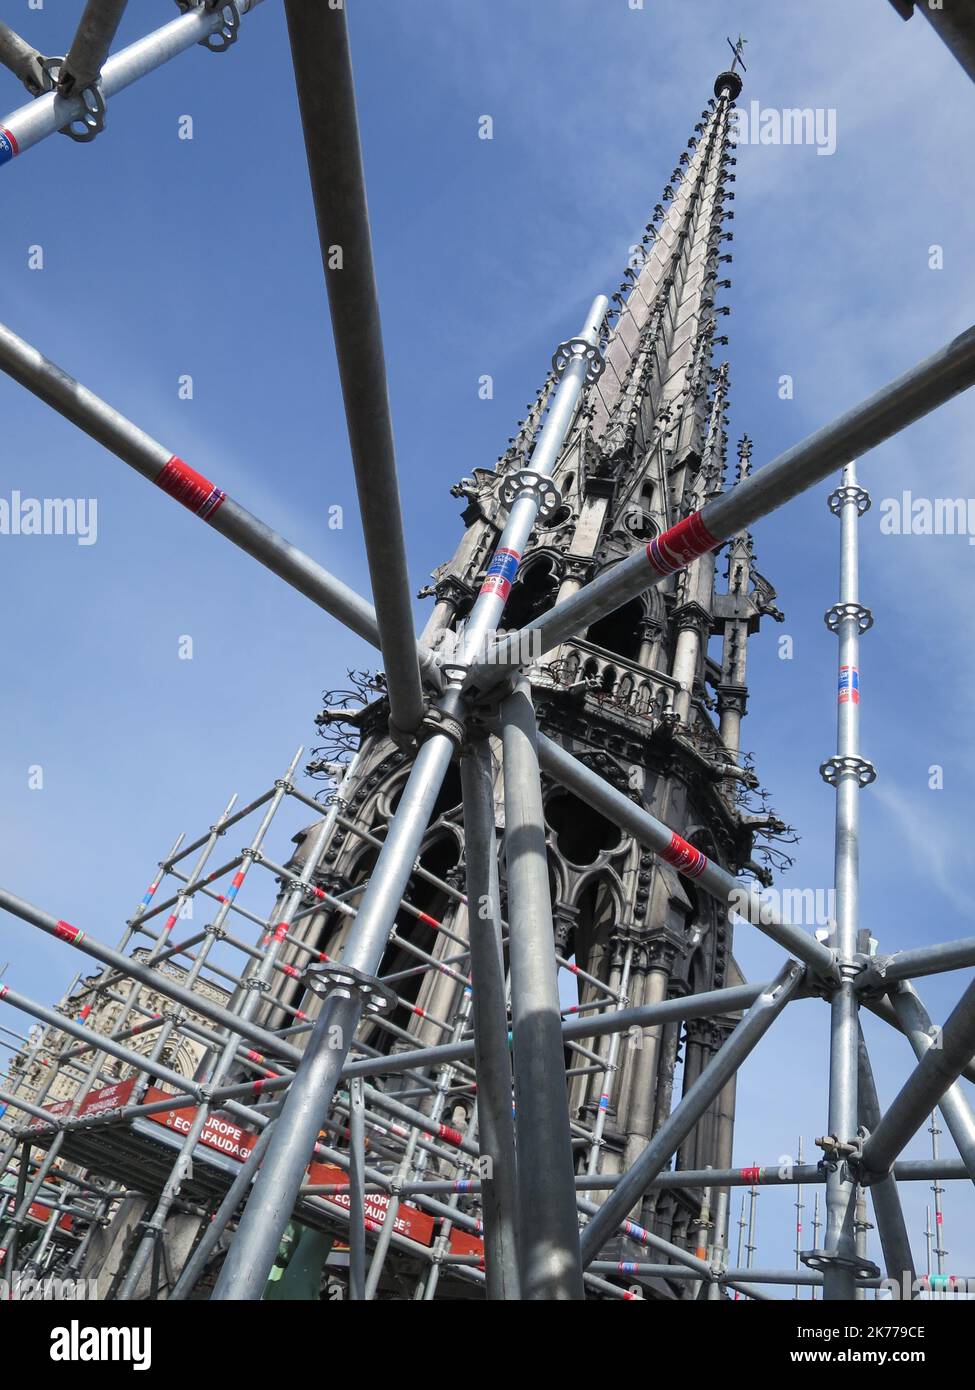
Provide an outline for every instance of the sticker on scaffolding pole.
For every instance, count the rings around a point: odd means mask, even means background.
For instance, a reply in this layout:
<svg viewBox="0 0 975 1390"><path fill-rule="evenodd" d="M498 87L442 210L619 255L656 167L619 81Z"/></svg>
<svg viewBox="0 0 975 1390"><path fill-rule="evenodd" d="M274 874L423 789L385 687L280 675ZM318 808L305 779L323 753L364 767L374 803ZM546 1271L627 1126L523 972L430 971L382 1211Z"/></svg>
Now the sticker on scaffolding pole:
<svg viewBox="0 0 975 1390"><path fill-rule="evenodd" d="M211 520L226 497L225 493L179 458L173 455L155 479L156 485L203 520Z"/></svg>
<svg viewBox="0 0 975 1390"><path fill-rule="evenodd" d="M650 541L646 549L647 558L651 567L662 577L669 575L683 568L694 559L712 550L719 542L704 524L701 513L697 512L681 521L659 536Z"/></svg>
<svg viewBox="0 0 975 1390"><path fill-rule="evenodd" d="M850 666L841 666L839 670L838 687L838 704L850 702L856 704L860 702L859 675L858 668Z"/></svg>
<svg viewBox="0 0 975 1390"><path fill-rule="evenodd" d="M662 858L677 868L679 872L689 877L696 878L702 874L708 863L707 856L674 831L669 845L660 852Z"/></svg>
<svg viewBox="0 0 975 1390"><path fill-rule="evenodd" d="M19 145L13 134L5 128L0 127L0 166L4 165L19 154Z"/></svg>
<svg viewBox="0 0 975 1390"><path fill-rule="evenodd" d="M511 590L521 559L520 553L512 549L501 547L495 553L488 568L486 577L480 590L481 594L491 594L506 600Z"/></svg>

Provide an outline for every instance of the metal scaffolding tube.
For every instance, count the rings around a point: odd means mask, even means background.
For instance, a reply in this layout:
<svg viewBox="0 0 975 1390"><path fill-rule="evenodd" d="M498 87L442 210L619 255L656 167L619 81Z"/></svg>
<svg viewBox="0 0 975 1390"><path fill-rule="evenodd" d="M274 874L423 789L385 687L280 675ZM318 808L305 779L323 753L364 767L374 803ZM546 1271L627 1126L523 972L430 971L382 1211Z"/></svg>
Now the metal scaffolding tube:
<svg viewBox="0 0 975 1390"><path fill-rule="evenodd" d="M795 993L804 975L804 967L791 960L786 963L767 989L755 1002L686 1093L680 1103L600 1207L598 1213L583 1231L581 1241L583 1265L587 1267L666 1163L700 1119L725 1084L736 1072ZM720 1180L716 1174L709 1173L709 1185L717 1185Z"/></svg>
<svg viewBox="0 0 975 1390"><path fill-rule="evenodd" d="M20 384L202 520L369 643L379 647L379 632L375 611L369 603L291 543L238 504L223 491L46 358L9 329L0 324L0 368ZM436 662L430 652L419 653L424 672L436 680Z"/></svg>
<svg viewBox="0 0 975 1390"><path fill-rule="evenodd" d="M567 1090L550 1082L564 1070L558 979L552 950L553 929L547 853L537 751L537 731L529 683L522 679L501 708L505 821L505 858L507 874L513 1051L517 1154L523 1178L518 1187L519 1233L518 1248L522 1298L570 1300L584 1298L573 1175Z"/></svg>
<svg viewBox="0 0 975 1390"><path fill-rule="evenodd" d="M616 823L723 903L734 902L738 911L764 933L819 974L831 974L834 967L833 953L808 932L789 923L768 921L769 911L752 887L746 904L742 904L743 883L563 749L543 733L538 738L540 764L561 784Z"/></svg>
<svg viewBox="0 0 975 1390"><path fill-rule="evenodd" d="M106 101L141 78L221 29L225 22L221 6L215 10L200 5L113 55L103 66L99 86L102 99ZM0 165L23 153L47 137L84 118L86 110L84 93L76 88L73 94L65 96L55 91L40 96L0 120ZM237 0L238 12L243 16L253 11L263 0Z"/></svg>
<svg viewBox="0 0 975 1390"><path fill-rule="evenodd" d="M888 1277L896 1280L901 1288L905 1278L911 1286L917 1276L910 1241L897 1187L896 1175L893 1171L871 1187L871 1196ZM861 1125L869 1132L876 1128L881 1114L871 1063L862 1031L858 1029L858 1112Z"/></svg>
<svg viewBox="0 0 975 1390"><path fill-rule="evenodd" d="M491 1166L481 1186L484 1232L486 1291L489 1300L519 1299L520 1293L516 1229L518 1196L514 1127L512 1115L512 1072L508 1041L508 1016L502 945L501 915L491 753L487 741L480 740L461 756L461 771L464 815L465 854L469 924L479 1148Z"/></svg>
<svg viewBox="0 0 975 1390"><path fill-rule="evenodd" d="M58 92L65 97L93 86L98 80L129 0L88 0L67 55L60 67L57 84Z"/></svg>
<svg viewBox="0 0 975 1390"><path fill-rule="evenodd" d="M975 327L971 327L866 400L750 475L729 492L712 501L524 627L504 638L472 672L472 679L481 689L492 685L525 659L522 653L531 652L533 660L578 633L728 539L820 481L852 457L872 449L975 383Z"/></svg>
<svg viewBox="0 0 975 1390"><path fill-rule="evenodd" d="M975 1183L975 1120L970 1103L957 1079L947 1089L938 1101L938 1106L970 1177ZM923 1003L911 985L905 983L890 994L889 998L919 1062L923 1059L929 1050L939 1046L939 1030L934 1027ZM869 1126L872 1132L877 1127L876 1122Z"/></svg>
<svg viewBox="0 0 975 1390"><path fill-rule="evenodd" d="M424 715L391 419L345 8L285 0L285 9L351 451L393 726L406 733L415 730Z"/></svg>
<svg viewBox="0 0 975 1390"><path fill-rule="evenodd" d="M885 984L973 966L975 962L975 937L968 937L954 941L899 951L880 962Z"/></svg>
<svg viewBox="0 0 975 1390"><path fill-rule="evenodd" d="M33 96L37 96L50 87L50 79L44 67L44 59L41 53L19 35L5 23L0 22L0 63L17 77Z"/></svg>
<svg viewBox="0 0 975 1390"><path fill-rule="evenodd" d="M941 1031L939 1047L930 1046L863 1146L861 1164L865 1182L874 1181L888 1172L894 1160L922 1125L932 1109L937 1106L975 1052L975 980L965 990Z"/></svg>
<svg viewBox="0 0 975 1390"><path fill-rule="evenodd" d="M839 981L830 998L830 1027L828 1133L823 1146L827 1164L825 1250L815 1253L816 1267L824 1272L824 1300L848 1300L853 1298L859 1259L855 1228L857 1185L849 1160L858 1137L857 1082L859 1063L858 1001L854 983L861 964L856 960L859 910L859 792L877 774L860 755L859 730L860 696L859 665L859 635L872 624L872 615L859 603L858 521L871 499L858 485L854 463L848 462L843 469L842 485L831 494L827 503L841 525L839 602L827 612L825 620L838 637L837 755L821 767L821 773L836 789L834 863L836 925L831 940L836 951Z"/></svg>

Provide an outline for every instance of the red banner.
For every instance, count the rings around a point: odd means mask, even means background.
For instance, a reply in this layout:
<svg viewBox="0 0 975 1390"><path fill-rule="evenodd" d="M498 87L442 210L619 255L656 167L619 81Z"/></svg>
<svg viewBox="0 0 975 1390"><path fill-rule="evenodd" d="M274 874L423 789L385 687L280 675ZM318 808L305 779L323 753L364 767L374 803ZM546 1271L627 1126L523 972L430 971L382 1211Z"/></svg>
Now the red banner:
<svg viewBox="0 0 975 1390"><path fill-rule="evenodd" d="M434 1218L403 1201L400 1205L395 1224L395 1233L424 1245L431 1245L435 1223ZM366 1221L376 1227L382 1226L385 1222L391 1197L388 1193L366 1192L364 1210ZM308 1167L308 1182L314 1184L341 1184L348 1187L349 1177L344 1170L336 1166L313 1163ZM348 1211L350 1207L350 1199L347 1193L317 1194L326 1202L339 1206Z"/></svg>

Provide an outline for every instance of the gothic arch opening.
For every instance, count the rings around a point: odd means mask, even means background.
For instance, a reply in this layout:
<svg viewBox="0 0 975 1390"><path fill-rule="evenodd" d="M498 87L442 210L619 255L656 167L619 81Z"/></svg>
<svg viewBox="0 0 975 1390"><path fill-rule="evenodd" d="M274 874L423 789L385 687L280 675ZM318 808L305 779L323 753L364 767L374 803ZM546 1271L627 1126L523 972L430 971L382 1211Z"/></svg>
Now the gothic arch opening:
<svg viewBox="0 0 975 1390"><path fill-rule="evenodd" d="M639 628L644 616L643 603L638 599L634 599L592 625L586 632L586 640L603 649L630 661L638 662L641 643Z"/></svg>
<svg viewBox="0 0 975 1390"><path fill-rule="evenodd" d="M620 828L568 791L561 788L550 795L545 804L545 820L555 833L556 848L568 862L580 866L593 865L603 852L615 850L622 841L623 833Z"/></svg>
<svg viewBox="0 0 975 1390"><path fill-rule="evenodd" d="M462 805L462 789L459 768L453 761L449 766L431 815L431 825L440 817L458 808ZM389 802L390 816L396 811L408 778L404 777L402 781L391 797Z"/></svg>
<svg viewBox="0 0 975 1390"><path fill-rule="evenodd" d="M526 564L524 571L512 588L502 619L502 627L507 630L514 630L527 624L553 606L559 589L559 579L555 573L553 558L545 556Z"/></svg>
<svg viewBox="0 0 975 1390"><path fill-rule="evenodd" d="M454 899L441 888L414 874L405 897L412 905L437 922L442 922L450 912ZM445 879L460 859L460 843L450 833L440 833L420 853L421 866L439 878ZM400 1029L407 1030L414 1016L410 1006L416 1003L424 982L429 979L430 971L417 971L394 982L393 987L404 1003L387 1016L391 1022ZM398 933L424 952L435 954L439 934L438 929L402 911L398 918ZM412 971L422 963L420 958L398 943L393 941L387 948L377 973L380 978L399 972ZM384 1053L391 1051L397 1039L387 1030L377 1027L369 1031L368 1042Z"/></svg>

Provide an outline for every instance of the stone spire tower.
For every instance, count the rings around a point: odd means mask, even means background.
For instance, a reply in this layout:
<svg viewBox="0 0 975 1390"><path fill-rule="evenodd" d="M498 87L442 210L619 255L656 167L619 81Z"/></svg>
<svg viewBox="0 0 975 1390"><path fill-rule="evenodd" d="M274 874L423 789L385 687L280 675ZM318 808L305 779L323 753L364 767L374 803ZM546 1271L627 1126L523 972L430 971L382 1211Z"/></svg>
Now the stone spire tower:
<svg viewBox="0 0 975 1390"><path fill-rule="evenodd" d="M584 395L509 599L505 623L517 628L698 508L725 485L729 376L727 363L714 364L715 349L729 340L719 332L733 237L735 161L728 123L741 84L739 47L732 70L722 73L629 260L604 328L605 369ZM744 533L729 543L727 585L719 584L712 553L545 656L530 670L540 728L730 871L752 868L754 834L777 824L743 806L755 778L742 764L739 729L745 712L747 643L765 613L778 618L772 587L756 572L751 538ZM557 951L585 973L567 1007L590 1003L608 990L638 1005L738 982L728 915L675 866L655 857L559 785L543 783ZM393 1018L409 1047L448 1041L450 1020L463 1017L463 979L452 969L422 971L418 951L448 962L467 933L459 775L450 770L409 893L416 915L402 918L380 973L402 972L396 989L415 1005ZM579 1161L597 1172L615 1172L632 1162L670 1111L675 1084L690 1085L736 1021L726 1018L649 1029L624 1041L605 1085L597 1069L574 1068L569 1101L574 1118L591 1126L601 1114L598 1143ZM509 504L530 476L534 440L557 378L546 379L501 458L451 488L464 502L464 536L425 593L436 600L422 639L445 650L476 598ZM381 838L407 772L408 757L388 736L386 704L380 697L350 716L331 708L318 717L321 725L354 724L359 750L339 792L341 817L332 828L317 880L330 894L350 894L369 874L377 846L356 836L342 818ZM730 1166L734 1082L680 1149L680 1167ZM643 1220L668 1238L685 1239L698 1212L694 1194L671 1188L647 1200ZM303 920L304 939L333 956L341 951L345 919L325 910ZM300 840L294 863L300 863L316 833L313 826ZM296 981L286 1002L311 1009ZM499 838L505 833L500 792L496 799ZM748 439L739 448L740 470L748 469ZM605 1056L609 1039L592 1040L590 1050ZM423 879L424 868L447 888Z"/></svg>

